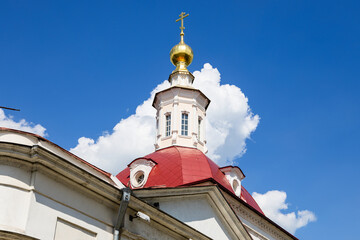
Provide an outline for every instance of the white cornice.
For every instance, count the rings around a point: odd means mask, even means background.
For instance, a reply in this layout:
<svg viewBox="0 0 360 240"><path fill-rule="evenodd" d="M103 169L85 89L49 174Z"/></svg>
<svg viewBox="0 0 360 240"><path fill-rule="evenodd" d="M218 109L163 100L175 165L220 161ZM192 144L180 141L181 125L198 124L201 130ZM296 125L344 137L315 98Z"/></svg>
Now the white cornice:
<svg viewBox="0 0 360 240"><path fill-rule="evenodd" d="M225 196L230 205L237 215L249 222L253 224L257 227L270 235L276 239L282 240L297 239L297 238L292 237L284 232L286 230L281 230L275 225L257 214L242 202L226 194Z"/></svg>
<svg viewBox="0 0 360 240"><path fill-rule="evenodd" d="M205 108L197 101L196 100L194 104L194 100L191 100L183 98L182 98L175 99L171 99L164 101L160 102L158 106L159 108L172 104L177 104L181 103L188 104L195 106L201 110L201 111L205 112Z"/></svg>
<svg viewBox="0 0 360 240"><path fill-rule="evenodd" d="M29 147L34 151L37 149L42 149L57 156L70 163L77 166L90 174L95 176L111 184L115 185L109 176L105 175L106 172L96 169L96 167L92 167L89 163L55 144L43 138L38 137L30 133L22 132L14 130L8 129L10 130L0 130L0 143L3 142L5 143L16 144Z"/></svg>

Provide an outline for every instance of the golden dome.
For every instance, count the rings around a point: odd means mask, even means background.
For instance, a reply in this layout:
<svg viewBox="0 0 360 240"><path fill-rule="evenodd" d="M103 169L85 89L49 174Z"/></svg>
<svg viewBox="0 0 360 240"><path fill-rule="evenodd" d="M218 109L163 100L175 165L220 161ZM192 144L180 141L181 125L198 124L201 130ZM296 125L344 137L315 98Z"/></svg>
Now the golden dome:
<svg viewBox="0 0 360 240"><path fill-rule="evenodd" d="M188 72L187 68L191 63L193 59L193 52L191 48L191 47L184 43L184 31L183 31L185 28L183 24L183 19L190 15L189 14L185 14L183 11L179 16L180 18L176 20L176 22L181 21L181 25L180 30L181 30L180 37L181 38L180 43L176 45L171 49L170 54L170 60L176 67L176 69L172 72L183 71Z"/></svg>
<svg viewBox="0 0 360 240"><path fill-rule="evenodd" d="M188 71L187 68L191 63L193 59L193 52L190 46L189 46L182 41L183 42L181 42L173 47L170 52L170 61L176 66L176 70L175 68L174 72L179 71Z"/></svg>

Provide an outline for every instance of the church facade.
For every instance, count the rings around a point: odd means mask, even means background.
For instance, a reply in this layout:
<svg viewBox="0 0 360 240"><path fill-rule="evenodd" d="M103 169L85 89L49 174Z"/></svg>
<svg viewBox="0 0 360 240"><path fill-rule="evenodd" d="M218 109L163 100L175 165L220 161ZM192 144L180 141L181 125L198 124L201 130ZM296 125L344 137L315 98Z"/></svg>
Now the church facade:
<svg viewBox="0 0 360 240"><path fill-rule="evenodd" d="M173 47L170 53L170 60L176 67L169 77L170 87L156 94L152 105L156 110L156 129L155 152L129 162L128 167L115 176L98 168L51 142L37 135L7 128L0 128L0 239L119 239L242 239L251 240L280 239L297 239L266 216L256 202L242 184L245 174L238 166L228 166L220 167L207 156L206 137L206 111L211 102L200 90L193 87L194 77L187 69L193 59L193 50L184 42L183 19L189 15L182 13L179 20L181 24L180 43Z"/></svg>

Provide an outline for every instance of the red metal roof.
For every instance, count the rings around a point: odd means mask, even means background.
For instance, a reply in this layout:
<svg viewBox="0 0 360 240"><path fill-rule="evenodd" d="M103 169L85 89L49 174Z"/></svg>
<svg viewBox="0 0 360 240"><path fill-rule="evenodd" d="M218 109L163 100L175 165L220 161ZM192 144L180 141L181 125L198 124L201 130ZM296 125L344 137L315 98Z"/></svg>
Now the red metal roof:
<svg viewBox="0 0 360 240"><path fill-rule="evenodd" d="M177 146L174 146L162 149L145 156L144 158L153 160L157 163L153 168L144 187L145 188L180 187L178 186L193 185L206 180L213 180L223 188L232 193L233 196L236 196L230 184L224 174L220 169L218 165L208 158L204 153L197 149ZM263 214L261 209L244 187L242 187L241 195L240 199L244 201L259 212ZM130 170L128 167L116 176L125 186L130 186L129 181Z"/></svg>

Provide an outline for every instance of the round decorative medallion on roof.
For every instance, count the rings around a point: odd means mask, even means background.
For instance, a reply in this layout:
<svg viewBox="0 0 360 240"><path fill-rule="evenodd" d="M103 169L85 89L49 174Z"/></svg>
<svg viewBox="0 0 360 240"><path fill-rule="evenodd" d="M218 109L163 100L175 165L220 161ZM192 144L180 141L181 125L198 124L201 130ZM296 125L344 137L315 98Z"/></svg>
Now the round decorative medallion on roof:
<svg viewBox="0 0 360 240"><path fill-rule="evenodd" d="M184 31L182 31L186 28L184 27L183 22L184 18L188 17L190 15L183 12L179 15L181 17L175 21L177 22L181 20L181 28L180 26L181 31L180 36L181 38L180 43L176 45L171 49L170 54L170 59L172 63L176 66L176 68L173 72L181 71L186 72L188 72L187 68L191 63L193 59L193 52L190 46L186 45L184 41Z"/></svg>

